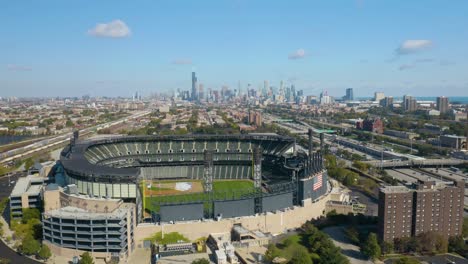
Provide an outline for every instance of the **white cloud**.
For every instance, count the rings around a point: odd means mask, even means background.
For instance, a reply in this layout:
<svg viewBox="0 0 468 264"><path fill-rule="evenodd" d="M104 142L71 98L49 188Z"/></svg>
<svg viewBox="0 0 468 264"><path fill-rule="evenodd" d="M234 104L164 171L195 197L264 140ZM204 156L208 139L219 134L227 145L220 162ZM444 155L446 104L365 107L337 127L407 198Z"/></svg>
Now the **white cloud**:
<svg viewBox="0 0 468 264"><path fill-rule="evenodd" d="M12 64L8 64L10 65L7 65L7 70L12 71L32 71L32 68L28 66Z"/></svg>
<svg viewBox="0 0 468 264"><path fill-rule="evenodd" d="M413 64L402 64L404 65L400 65L399 70L401 71L411 69L415 67Z"/></svg>
<svg viewBox="0 0 468 264"><path fill-rule="evenodd" d="M431 63L435 61L434 59L428 58L422 58L424 59L419 59L415 60L415 63Z"/></svg>
<svg viewBox="0 0 468 264"><path fill-rule="evenodd" d="M431 40L406 40L396 49L396 53L399 55L403 55L408 54L415 53L422 50L430 48L433 44Z"/></svg>
<svg viewBox="0 0 468 264"><path fill-rule="evenodd" d="M128 37L131 35L131 31L129 27L121 20L116 19L108 23L101 23L97 24L93 29L88 30L88 34L94 36L99 37L120 38Z"/></svg>
<svg viewBox="0 0 468 264"><path fill-rule="evenodd" d="M192 60L189 58L179 58L181 59L177 59L172 62L173 64L180 65L190 65L192 64Z"/></svg>
<svg viewBox="0 0 468 264"><path fill-rule="evenodd" d="M294 52L289 54L288 58L291 60L294 60L304 58L306 55L306 53L304 49L299 49L295 51Z"/></svg>

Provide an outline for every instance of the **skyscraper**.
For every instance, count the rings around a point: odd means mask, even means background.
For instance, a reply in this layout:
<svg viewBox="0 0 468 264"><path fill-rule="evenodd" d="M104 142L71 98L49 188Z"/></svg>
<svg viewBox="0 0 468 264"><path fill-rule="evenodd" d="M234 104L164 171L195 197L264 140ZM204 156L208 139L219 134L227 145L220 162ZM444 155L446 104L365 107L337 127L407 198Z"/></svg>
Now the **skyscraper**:
<svg viewBox="0 0 468 264"><path fill-rule="evenodd" d="M353 101L354 99L353 88L347 88L346 90L345 101Z"/></svg>
<svg viewBox="0 0 468 264"><path fill-rule="evenodd" d="M446 113L449 111L449 102L448 98L444 96L439 96L441 97L437 97L436 103L437 107L437 110L440 111L441 114Z"/></svg>
<svg viewBox="0 0 468 264"><path fill-rule="evenodd" d="M192 72L192 92L191 97L192 101L197 101L197 80L196 73L194 72Z"/></svg>

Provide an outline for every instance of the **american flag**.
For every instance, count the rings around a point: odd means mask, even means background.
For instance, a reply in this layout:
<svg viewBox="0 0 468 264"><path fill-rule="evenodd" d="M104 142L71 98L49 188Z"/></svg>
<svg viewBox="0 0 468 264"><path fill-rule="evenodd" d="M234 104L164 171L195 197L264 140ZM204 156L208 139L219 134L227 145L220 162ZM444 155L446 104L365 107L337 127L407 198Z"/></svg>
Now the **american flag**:
<svg viewBox="0 0 468 264"><path fill-rule="evenodd" d="M316 176L313 179L313 189L314 191L320 188L321 186L322 188L322 174L320 174Z"/></svg>

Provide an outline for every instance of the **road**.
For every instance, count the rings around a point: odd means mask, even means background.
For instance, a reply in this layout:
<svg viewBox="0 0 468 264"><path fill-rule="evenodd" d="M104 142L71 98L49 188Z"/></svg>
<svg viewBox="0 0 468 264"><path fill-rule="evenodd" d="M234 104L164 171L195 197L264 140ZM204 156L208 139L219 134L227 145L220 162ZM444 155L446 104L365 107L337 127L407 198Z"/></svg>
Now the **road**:
<svg viewBox="0 0 468 264"><path fill-rule="evenodd" d="M11 249L7 246L0 239L0 256L1 258L5 258L11 260L11 263L32 264L37 264L42 263L20 255L18 253ZM9 196L14 186L14 184L10 184L10 186L8 186L8 177L3 177L1 178L0 179L0 199L2 199ZM16 182L20 174L19 173L12 175L10 180Z"/></svg>
<svg viewBox="0 0 468 264"><path fill-rule="evenodd" d="M373 262L367 259L360 251L359 247L351 243L346 237L344 233L344 227L337 226L335 227L329 227L322 230L330 236L333 241L335 245L341 248L341 252L350 260L351 264L372 264Z"/></svg>

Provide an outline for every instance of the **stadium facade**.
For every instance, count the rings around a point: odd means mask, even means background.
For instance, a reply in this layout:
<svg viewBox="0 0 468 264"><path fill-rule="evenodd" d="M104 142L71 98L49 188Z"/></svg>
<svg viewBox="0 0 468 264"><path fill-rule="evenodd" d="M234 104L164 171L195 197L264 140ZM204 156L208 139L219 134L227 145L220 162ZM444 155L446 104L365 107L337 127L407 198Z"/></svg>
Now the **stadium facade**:
<svg viewBox="0 0 468 264"><path fill-rule="evenodd" d="M63 186L58 188L62 199L55 198L56 204L61 204L53 208L46 208L43 217L47 226L43 240L57 250L64 249L90 251L94 252L95 245L99 245L99 253L126 258L135 247L134 228L146 219L161 224L178 221L211 221L226 218L236 218L286 210L316 201L326 193L329 185L321 151L312 151L312 131L309 131L309 153L296 152L295 139L274 134L151 136L128 136L89 140L79 140L76 133L69 144L61 153L61 158L55 174L56 182ZM146 189L151 187L148 182L169 182L200 182L203 187L199 194L188 196L170 196L148 197ZM233 192L220 193L212 187L218 181L247 181L252 181L253 191L237 193ZM75 237L75 243L65 243L64 231L58 223L83 224L82 237ZM105 219L111 219L115 225L113 241L94 240L93 230L105 233L110 230L101 228L107 223ZM84 201L71 204L69 200L87 199L104 202L93 202L95 208L82 205L91 203ZM104 207L105 202L117 205ZM69 219L74 215L76 219Z"/></svg>

